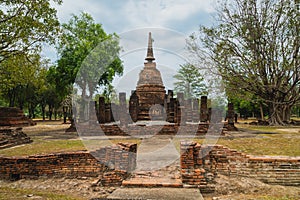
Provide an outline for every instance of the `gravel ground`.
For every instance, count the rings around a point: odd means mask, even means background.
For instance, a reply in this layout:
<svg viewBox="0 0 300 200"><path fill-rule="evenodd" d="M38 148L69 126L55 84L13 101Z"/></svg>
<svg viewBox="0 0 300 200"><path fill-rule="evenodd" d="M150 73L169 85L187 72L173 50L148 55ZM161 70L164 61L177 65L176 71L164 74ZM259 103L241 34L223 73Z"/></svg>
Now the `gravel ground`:
<svg viewBox="0 0 300 200"><path fill-rule="evenodd" d="M300 195L300 187L291 187L275 185L269 185L253 179L240 177L229 177L220 175L216 180L216 192L213 194L203 194L205 200L235 200L246 199L253 200L261 198L265 196L270 196L279 198L286 197L283 199L299 199ZM25 189L31 189L39 191L44 191L56 193L60 193L82 198L83 199L99 199L107 197L119 187L103 187L95 184L98 179L94 178L70 179L63 178L59 179L53 178L48 179L44 178L41 178L36 180L22 180L11 182L0 180L0 187L18 188ZM155 188L162 193L167 192L166 188ZM36 200L38 198L33 194L28 194L31 198L27 198L31 200L34 195ZM142 190L141 188L137 190L140 194ZM172 198L176 200L176 197Z"/></svg>

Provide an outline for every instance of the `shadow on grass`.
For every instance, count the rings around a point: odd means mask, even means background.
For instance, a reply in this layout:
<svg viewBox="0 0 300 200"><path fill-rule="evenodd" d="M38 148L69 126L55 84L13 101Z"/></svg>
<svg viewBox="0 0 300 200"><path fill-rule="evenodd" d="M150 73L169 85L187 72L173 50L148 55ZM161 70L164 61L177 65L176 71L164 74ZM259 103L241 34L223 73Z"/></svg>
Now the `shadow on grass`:
<svg viewBox="0 0 300 200"><path fill-rule="evenodd" d="M244 128L240 128L238 129L242 132L247 132L247 133L259 135L263 134L266 135L264 134L269 135L278 135L279 133L277 132L263 131L256 130Z"/></svg>

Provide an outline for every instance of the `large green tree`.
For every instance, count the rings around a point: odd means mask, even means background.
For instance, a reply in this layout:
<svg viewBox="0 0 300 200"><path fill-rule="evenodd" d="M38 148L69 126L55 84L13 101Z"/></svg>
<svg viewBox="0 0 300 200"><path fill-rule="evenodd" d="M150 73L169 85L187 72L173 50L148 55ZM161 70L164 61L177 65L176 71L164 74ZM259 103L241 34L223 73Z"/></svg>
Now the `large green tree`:
<svg viewBox="0 0 300 200"><path fill-rule="evenodd" d="M191 64L183 64L185 65L180 65L180 67L177 73L174 77L177 80L174 84L175 88L174 89L176 93L180 92L184 93L185 98L199 98L203 95L207 95L207 88L204 82L204 79L200 71L200 69Z"/></svg>
<svg viewBox="0 0 300 200"><path fill-rule="evenodd" d="M11 56L19 54L23 54L26 55L31 54L39 49L40 49L42 43L54 43L59 31L59 22L56 15L57 11L50 4L50 0L0 0L0 8L1 6L0 15L0 63L2 62ZM61 4L62 0L51 0L56 3Z"/></svg>
<svg viewBox="0 0 300 200"><path fill-rule="evenodd" d="M82 91L83 95L90 94L91 96L100 85L106 86L112 82L114 75L123 73L123 66L119 56L121 49L119 46L119 40L116 34L107 34L103 29L101 24L95 22L93 18L88 13L81 13L79 16L73 15L69 22L62 25L62 32L63 30L58 49L60 57L58 61L58 65L55 69L51 69L55 75L60 88L64 88L66 86L73 85L76 81L76 83Z"/></svg>
<svg viewBox="0 0 300 200"><path fill-rule="evenodd" d="M201 27L198 35L195 34L190 37L189 46L192 53L196 56L198 60L208 60L211 65L216 66L226 84L226 90L232 95L238 95L242 98L245 94L249 93L261 102L268 106L269 122L273 125L284 125L290 118L291 108L300 101L300 55L299 51L300 43L299 35L300 29L299 0L284 0L227 0L219 3L216 19L218 20L217 25L210 27Z"/></svg>
<svg viewBox="0 0 300 200"><path fill-rule="evenodd" d="M44 60L37 54L29 55L25 55L21 54L11 56L1 63L0 67L2 72L5 72L1 75L0 84L0 98L6 101L8 106L13 107L18 107L21 109L27 109L30 117L35 118L35 110L41 102L42 95L43 91L47 89L47 83L46 77L48 62L48 60Z"/></svg>

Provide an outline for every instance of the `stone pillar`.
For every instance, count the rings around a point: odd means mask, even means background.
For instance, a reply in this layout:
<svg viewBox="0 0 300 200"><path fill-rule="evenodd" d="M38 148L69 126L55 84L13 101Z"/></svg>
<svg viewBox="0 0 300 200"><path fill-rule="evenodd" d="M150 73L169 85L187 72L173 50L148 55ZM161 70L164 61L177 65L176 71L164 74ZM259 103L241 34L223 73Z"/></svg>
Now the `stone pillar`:
<svg viewBox="0 0 300 200"><path fill-rule="evenodd" d="M173 90L168 90L167 99L167 103L170 103L170 99L173 98L174 92L173 94Z"/></svg>
<svg viewBox="0 0 300 200"><path fill-rule="evenodd" d="M186 117L187 118L186 121L188 122L192 122L193 120L192 105L192 98L191 100L190 98L186 100L185 103Z"/></svg>
<svg viewBox="0 0 300 200"><path fill-rule="evenodd" d="M119 93L119 100L120 106L119 108L120 112L119 110L120 118L120 125L123 126L123 125L127 126L127 119L126 104L126 93Z"/></svg>
<svg viewBox="0 0 300 200"><path fill-rule="evenodd" d="M203 122L207 122L208 120L208 116L207 101L207 96L201 96L200 111L200 121Z"/></svg>
<svg viewBox="0 0 300 200"><path fill-rule="evenodd" d="M227 114L228 124L234 125L234 120L235 116L234 107L233 103L228 103L228 110Z"/></svg>
<svg viewBox="0 0 300 200"><path fill-rule="evenodd" d="M112 121L111 118L111 104L110 103L106 103L105 106L105 121L106 123L110 123Z"/></svg>
<svg viewBox="0 0 300 200"><path fill-rule="evenodd" d="M105 123L105 101L104 97L99 97L99 105L98 110L99 108L98 114L99 112L99 116L98 120L100 124Z"/></svg>
<svg viewBox="0 0 300 200"><path fill-rule="evenodd" d="M167 104L168 98L168 97L169 96L165 95L163 108L162 112L162 116L163 120L167 121L169 120L167 120L168 118L169 113L168 106L168 102Z"/></svg>
<svg viewBox="0 0 300 200"><path fill-rule="evenodd" d="M171 123L175 123L175 119L176 117L175 113L177 113L175 110L175 103L176 99L172 98L171 98L169 103L168 104L168 116L167 121Z"/></svg>
<svg viewBox="0 0 300 200"><path fill-rule="evenodd" d="M95 124L98 120L96 115L96 111L95 104L96 106L96 101L90 101L89 104L89 123Z"/></svg>
<svg viewBox="0 0 300 200"><path fill-rule="evenodd" d="M186 124L186 111L184 101L184 94L182 93L177 93L177 97L179 105L178 106L179 110L178 114L178 118L181 124Z"/></svg>
<svg viewBox="0 0 300 200"><path fill-rule="evenodd" d="M199 122L200 113L199 112L199 99L193 99L193 122Z"/></svg>
<svg viewBox="0 0 300 200"><path fill-rule="evenodd" d="M129 111L131 118L133 122L137 122L138 118L139 101L138 97L136 93L136 91L133 91L130 98L129 105Z"/></svg>
<svg viewBox="0 0 300 200"><path fill-rule="evenodd" d="M179 124L180 124L181 120L180 119L181 114L180 111L178 104L179 106L179 103L177 99L174 99L174 123Z"/></svg>
<svg viewBox="0 0 300 200"><path fill-rule="evenodd" d="M218 108L211 108L210 121L210 123L221 123L222 121L222 110Z"/></svg>
<svg viewBox="0 0 300 200"><path fill-rule="evenodd" d="M213 135L220 135L222 132L223 127L223 123L221 123L223 118L222 113L222 109L218 108L211 108L210 113L210 124L207 135L208 134Z"/></svg>
<svg viewBox="0 0 300 200"><path fill-rule="evenodd" d="M110 107L111 115L111 122L113 122L118 121L119 117L118 116L118 107L115 103L111 103L111 109Z"/></svg>

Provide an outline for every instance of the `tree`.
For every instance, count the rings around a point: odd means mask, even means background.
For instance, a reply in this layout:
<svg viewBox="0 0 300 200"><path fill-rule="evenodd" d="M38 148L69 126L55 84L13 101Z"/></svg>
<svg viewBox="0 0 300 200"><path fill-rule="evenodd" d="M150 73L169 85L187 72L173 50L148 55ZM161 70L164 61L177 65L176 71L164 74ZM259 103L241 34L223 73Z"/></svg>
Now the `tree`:
<svg viewBox="0 0 300 200"><path fill-rule="evenodd" d="M200 35L191 35L188 46L191 52L199 59L204 60L208 58L212 64L218 68L221 76L225 82L227 91L232 94L237 94L242 97L245 93L249 93L253 95L264 104L268 106L269 121L271 125L284 125L290 118L291 108L300 101L300 68L299 47L300 43L299 34L300 30L299 7L297 0L293 1L289 0L235 0L229 1L227 0L222 3L217 11L217 15L218 25L211 27L200 27Z"/></svg>
<svg viewBox="0 0 300 200"><path fill-rule="evenodd" d="M72 85L76 82L83 91L83 97L87 94L87 89L89 90L89 94L93 94L99 85L106 85L112 82L113 78L116 74L122 74L123 70L122 62L118 56L121 49L119 46L119 41L116 34L106 34L102 27L102 25L94 22L93 18L88 13L81 13L80 16L73 15L69 22L62 25L63 32L58 49L59 50L60 58L58 61L58 66L54 69L55 71L57 81L62 87Z"/></svg>
<svg viewBox="0 0 300 200"><path fill-rule="evenodd" d="M14 55L20 54L27 55L37 51L41 47L41 43L45 42L50 44L54 43L59 31L59 22L56 15L56 11L50 4L50 0L36 0L32 1L22 0L0 0L0 4L1 8L0 13L0 63L6 59ZM52 0L56 3L61 4L62 0Z"/></svg>
<svg viewBox="0 0 300 200"><path fill-rule="evenodd" d="M22 109L31 97L31 101L33 101L35 97L33 93L34 93L37 88L40 87L44 77L41 76L41 72L43 71L43 63L47 61L42 60L40 56L36 54L32 55L27 55L29 56L21 55L16 55L12 56L1 63L0 68L3 73L0 80L0 90L3 98L5 98L9 103L10 107L18 106Z"/></svg>
<svg viewBox="0 0 300 200"><path fill-rule="evenodd" d="M205 83L202 81L204 80L201 73L200 72L199 68L195 67L194 65L188 64L183 64L185 65L180 65L180 69L178 71L176 75L174 75L174 78L178 80L174 84L175 88L174 89L176 93L181 92L185 93L184 94L185 98L199 98L203 95L207 95L207 91Z"/></svg>

